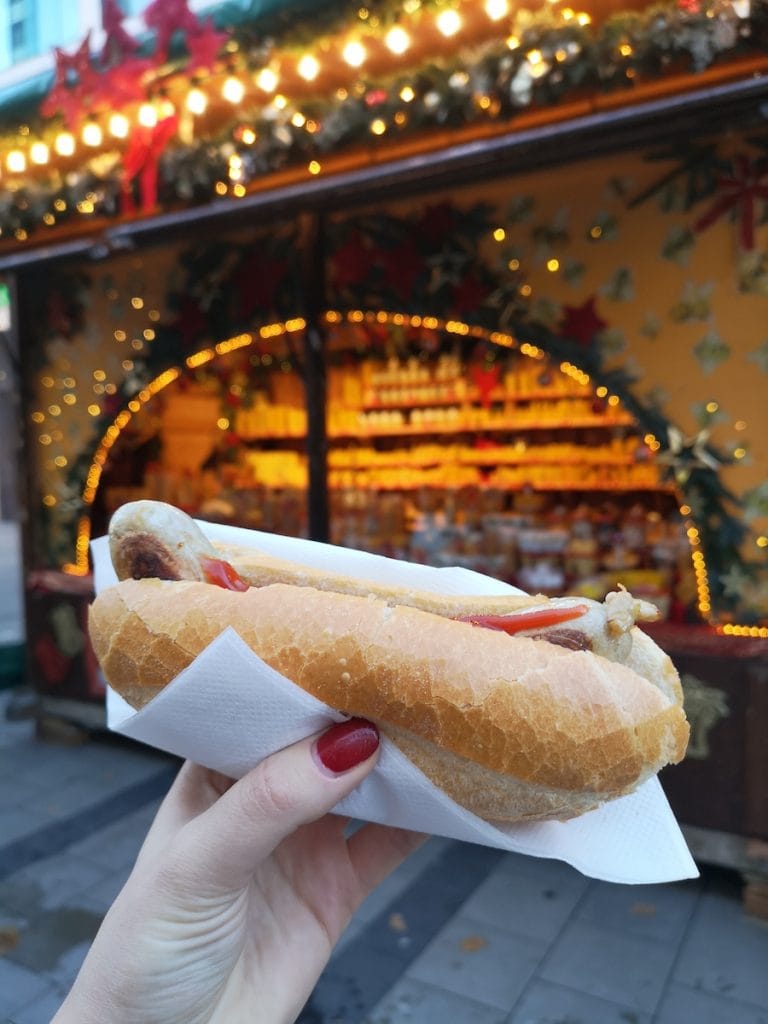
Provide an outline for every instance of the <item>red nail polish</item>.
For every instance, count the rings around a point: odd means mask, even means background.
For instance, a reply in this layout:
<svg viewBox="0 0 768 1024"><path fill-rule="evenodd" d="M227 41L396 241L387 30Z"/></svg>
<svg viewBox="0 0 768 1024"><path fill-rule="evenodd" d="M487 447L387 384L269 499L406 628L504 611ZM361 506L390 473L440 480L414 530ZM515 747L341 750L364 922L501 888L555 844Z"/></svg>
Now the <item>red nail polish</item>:
<svg viewBox="0 0 768 1024"><path fill-rule="evenodd" d="M374 724L364 719L354 718L347 721L334 725L318 738L316 745L317 756L324 767L337 774L345 772L366 760L375 752L379 744L379 732Z"/></svg>

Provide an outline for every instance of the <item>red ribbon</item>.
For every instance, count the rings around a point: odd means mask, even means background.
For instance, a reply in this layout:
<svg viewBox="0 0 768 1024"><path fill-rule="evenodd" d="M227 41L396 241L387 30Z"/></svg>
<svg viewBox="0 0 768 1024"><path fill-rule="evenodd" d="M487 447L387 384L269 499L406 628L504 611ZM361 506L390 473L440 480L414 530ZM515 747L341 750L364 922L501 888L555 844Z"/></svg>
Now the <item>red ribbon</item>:
<svg viewBox="0 0 768 1024"><path fill-rule="evenodd" d="M694 224L694 231L699 232L713 225L725 214L737 208L740 210L740 242L743 249L752 250L755 244L755 204L758 199L768 200L768 179L760 163L752 161L743 154L734 158L732 175L717 179L717 186L722 194L715 202Z"/></svg>
<svg viewBox="0 0 768 1024"><path fill-rule="evenodd" d="M153 128L137 125L131 137L131 141L123 159L122 192L123 209L125 213L134 213L136 209L132 187L133 180L138 176L139 181L140 209L145 212L151 211L157 204L157 194L159 159L167 144L177 131L179 118L176 112L161 120Z"/></svg>

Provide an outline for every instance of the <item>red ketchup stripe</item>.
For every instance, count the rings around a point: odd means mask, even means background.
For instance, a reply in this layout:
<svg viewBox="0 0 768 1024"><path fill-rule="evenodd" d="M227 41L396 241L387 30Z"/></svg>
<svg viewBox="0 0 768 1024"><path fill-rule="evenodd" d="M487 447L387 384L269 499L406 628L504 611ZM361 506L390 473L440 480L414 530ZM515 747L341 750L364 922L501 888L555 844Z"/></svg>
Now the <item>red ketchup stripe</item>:
<svg viewBox="0 0 768 1024"><path fill-rule="evenodd" d="M549 626L561 624L584 615L589 610L586 605L577 604L572 606L548 607L535 608L529 611L504 615L472 615L459 617L458 621L465 621L477 626L506 632L510 635L525 630L545 628Z"/></svg>
<svg viewBox="0 0 768 1024"><path fill-rule="evenodd" d="M249 584L241 578L231 564L224 560L208 557L202 557L200 562L204 577L207 582L229 590L242 592L249 589Z"/></svg>

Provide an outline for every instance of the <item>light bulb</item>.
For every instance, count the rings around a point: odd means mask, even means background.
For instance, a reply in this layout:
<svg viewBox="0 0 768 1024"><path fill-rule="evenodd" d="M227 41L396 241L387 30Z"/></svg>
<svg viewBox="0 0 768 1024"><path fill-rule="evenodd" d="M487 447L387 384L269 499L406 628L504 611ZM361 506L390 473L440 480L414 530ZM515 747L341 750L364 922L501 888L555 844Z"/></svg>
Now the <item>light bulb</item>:
<svg viewBox="0 0 768 1024"><path fill-rule="evenodd" d="M407 51L411 44L411 40L409 34L400 25L394 25L388 32L385 37L385 44L390 51L397 55L401 55Z"/></svg>
<svg viewBox="0 0 768 1024"><path fill-rule="evenodd" d="M128 136L130 126L127 118L123 114L115 113L111 115L109 122L109 131L113 137L122 139Z"/></svg>
<svg viewBox="0 0 768 1024"><path fill-rule="evenodd" d="M245 87L242 81L238 78L234 76L230 76L224 82L222 88L222 97L232 104L239 104L243 99L245 92Z"/></svg>
<svg viewBox="0 0 768 1024"><path fill-rule="evenodd" d="M74 135L69 132L60 132L55 139L54 147L57 153L62 156L72 156L75 151L75 140Z"/></svg>
<svg viewBox="0 0 768 1024"><path fill-rule="evenodd" d="M157 113L154 107L151 103L143 103L139 109L138 118L139 123L143 126L149 128L155 127L157 123Z"/></svg>
<svg viewBox="0 0 768 1024"><path fill-rule="evenodd" d="M9 172L14 173L23 173L26 169L26 157L23 151L19 150L12 150L7 154L6 161L6 165Z"/></svg>
<svg viewBox="0 0 768 1024"><path fill-rule="evenodd" d="M101 127L94 121L89 121L84 126L82 132L82 139L84 143L90 147L97 147L101 145L103 138L103 133Z"/></svg>
<svg viewBox="0 0 768 1024"><path fill-rule="evenodd" d="M460 30L462 23L461 18L457 11L451 9L447 9L440 12L436 19L436 24L439 30L444 36L449 37L453 36Z"/></svg>
<svg viewBox="0 0 768 1024"><path fill-rule="evenodd" d="M194 115L199 116L203 114L207 108L208 102L207 95L200 89L194 86L187 95L186 100L187 109Z"/></svg>
<svg viewBox="0 0 768 1024"><path fill-rule="evenodd" d="M34 143L33 143L30 149L30 158L32 162L38 165L42 165L47 163L49 159L49 148L46 143L39 141Z"/></svg>
<svg viewBox="0 0 768 1024"><path fill-rule="evenodd" d="M266 92L274 92L278 84L278 76L272 68L265 67L260 70L257 75L255 80L258 87Z"/></svg>
<svg viewBox="0 0 768 1024"><path fill-rule="evenodd" d="M350 40L344 47L342 54L344 60L352 67L360 67L365 62L367 55L365 47L358 40Z"/></svg>
<svg viewBox="0 0 768 1024"><path fill-rule="evenodd" d="M303 78L308 81L313 81L317 76L320 69L320 65L317 59L310 54L305 54L299 61L297 65L297 72Z"/></svg>
<svg viewBox="0 0 768 1024"><path fill-rule="evenodd" d="M509 4L508 0L486 0L485 5L485 9L486 13L491 20L497 21L506 16L509 12Z"/></svg>

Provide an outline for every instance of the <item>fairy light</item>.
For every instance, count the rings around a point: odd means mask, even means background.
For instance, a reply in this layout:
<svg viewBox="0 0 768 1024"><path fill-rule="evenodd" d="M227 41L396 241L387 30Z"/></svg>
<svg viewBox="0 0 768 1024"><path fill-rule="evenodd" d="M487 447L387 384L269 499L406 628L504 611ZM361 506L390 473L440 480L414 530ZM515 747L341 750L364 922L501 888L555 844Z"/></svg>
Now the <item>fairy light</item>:
<svg viewBox="0 0 768 1024"><path fill-rule="evenodd" d="M243 100L245 93L245 85L240 79L234 76L229 76L224 82L222 88L222 97L233 105L237 105Z"/></svg>
<svg viewBox="0 0 768 1024"><path fill-rule="evenodd" d="M21 150L10 150L6 157L6 164L7 170L11 173L23 173L26 169L27 164L25 153Z"/></svg>
<svg viewBox="0 0 768 1024"><path fill-rule="evenodd" d="M319 61L312 54L304 54L298 62L296 70L299 75L307 81L314 81L318 76L320 69Z"/></svg>
<svg viewBox="0 0 768 1024"><path fill-rule="evenodd" d="M255 78L255 83L262 91L270 93L274 92L277 87L279 81L278 76L274 70L266 66L259 71Z"/></svg>
<svg viewBox="0 0 768 1024"><path fill-rule="evenodd" d="M84 144L92 148L98 147L102 144L103 138L103 133L101 127L96 121L89 121L83 126L82 133L82 140Z"/></svg>
<svg viewBox="0 0 768 1024"><path fill-rule="evenodd" d="M386 133L387 129L387 124L382 118L375 118L370 125L370 130L375 136L380 136Z"/></svg>
<svg viewBox="0 0 768 1024"><path fill-rule="evenodd" d="M493 232L493 237L495 241L500 242L504 241L506 238L506 232L504 228L498 227Z"/></svg>
<svg viewBox="0 0 768 1024"><path fill-rule="evenodd" d="M399 94L400 98L404 102L408 103L412 102L415 98L415 92L410 85L405 85L401 90Z"/></svg>
<svg viewBox="0 0 768 1024"><path fill-rule="evenodd" d="M462 20L458 12L452 9L445 9L439 13L436 19L436 25L439 31L447 38L452 37L458 33L462 25Z"/></svg>
<svg viewBox="0 0 768 1024"><path fill-rule="evenodd" d="M401 56L410 48L411 42L411 38L407 31L401 26L395 25L386 33L384 41L386 46L391 52L397 56Z"/></svg>
<svg viewBox="0 0 768 1024"><path fill-rule="evenodd" d="M355 68L361 67L365 63L367 56L367 52L362 43L357 40L350 40L344 47L342 51L342 57L346 63Z"/></svg>
<svg viewBox="0 0 768 1024"><path fill-rule="evenodd" d="M42 141L33 142L29 153L31 162L37 165L43 165L47 163L49 159L50 153L48 145Z"/></svg>
<svg viewBox="0 0 768 1024"><path fill-rule="evenodd" d="M308 165L308 170L310 174L314 175L318 175L321 171L321 166L320 162L316 160L312 160Z"/></svg>
<svg viewBox="0 0 768 1024"><path fill-rule="evenodd" d="M505 17L509 12L509 4L508 0L487 0L484 6L487 16L493 21L498 21Z"/></svg>
<svg viewBox="0 0 768 1024"><path fill-rule="evenodd" d="M241 133L241 138L242 142L246 145L253 145L257 138L257 134L253 129L249 128L244 128Z"/></svg>
<svg viewBox="0 0 768 1024"><path fill-rule="evenodd" d="M143 127L152 128L157 125L157 112L153 104L149 103L143 103L140 107L138 113L138 121Z"/></svg>
<svg viewBox="0 0 768 1024"><path fill-rule="evenodd" d="M200 116L205 113L208 105L208 96L198 87L196 86L191 89L187 95L185 103L188 111L196 116Z"/></svg>
<svg viewBox="0 0 768 1024"><path fill-rule="evenodd" d="M118 113L113 113L110 118L108 125L110 134L115 138L124 139L128 137L130 126L129 121L125 115Z"/></svg>

